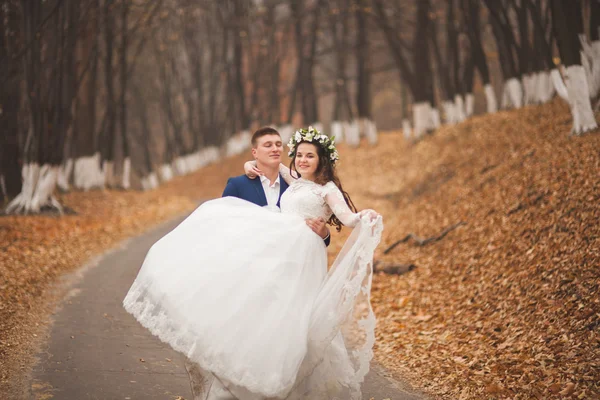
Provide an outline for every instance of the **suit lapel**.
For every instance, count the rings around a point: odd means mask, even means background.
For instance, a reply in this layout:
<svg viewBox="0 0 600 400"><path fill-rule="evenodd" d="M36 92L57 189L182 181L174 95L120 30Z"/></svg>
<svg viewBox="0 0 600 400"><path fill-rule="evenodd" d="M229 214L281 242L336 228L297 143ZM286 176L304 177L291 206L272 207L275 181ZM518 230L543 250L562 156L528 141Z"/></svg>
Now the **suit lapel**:
<svg viewBox="0 0 600 400"><path fill-rule="evenodd" d="M282 195L289 186L280 174L280 190L277 206L280 207L280 203Z"/></svg>
<svg viewBox="0 0 600 400"><path fill-rule="evenodd" d="M267 201L266 197L260 178L255 178L257 179L252 179L250 180L256 191L257 195L257 200L258 200L256 204L260 206L265 206L267 205Z"/></svg>

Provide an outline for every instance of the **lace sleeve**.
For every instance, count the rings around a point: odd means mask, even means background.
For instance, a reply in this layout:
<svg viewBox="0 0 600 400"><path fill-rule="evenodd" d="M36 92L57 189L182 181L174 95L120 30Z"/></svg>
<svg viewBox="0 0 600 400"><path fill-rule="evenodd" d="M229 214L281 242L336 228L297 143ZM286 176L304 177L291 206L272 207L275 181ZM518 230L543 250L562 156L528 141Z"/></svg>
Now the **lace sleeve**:
<svg viewBox="0 0 600 400"><path fill-rule="evenodd" d="M345 226L354 227L360 221L360 215L357 213L353 213L346 203L342 193L336 185L332 182L328 182L324 187L323 195L326 202L336 216Z"/></svg>
<svg viewBox="0 0 600 400"><path fill-rule="evenodd" d="M298 179L298 177L295 172L290 170L288 167L283 164L280 164L279 169L279 171L281 175L288 185L292 183L294 180Z"/></svg>

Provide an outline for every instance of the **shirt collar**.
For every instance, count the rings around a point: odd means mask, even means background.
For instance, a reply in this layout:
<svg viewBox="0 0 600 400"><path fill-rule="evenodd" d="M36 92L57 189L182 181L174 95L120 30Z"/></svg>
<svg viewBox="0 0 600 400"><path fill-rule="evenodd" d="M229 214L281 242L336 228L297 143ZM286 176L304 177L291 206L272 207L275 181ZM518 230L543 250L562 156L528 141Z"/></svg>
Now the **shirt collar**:
<svg viewBox="0 0 600 400"><path fill-rule="evenodd" d="M270 187L273 187L279 184L280 184L280 175L278 174L276 179L273 185L270 185L270 181L266 176L262 175L260 177L261 183L265 185L265 181Z"/></svg>

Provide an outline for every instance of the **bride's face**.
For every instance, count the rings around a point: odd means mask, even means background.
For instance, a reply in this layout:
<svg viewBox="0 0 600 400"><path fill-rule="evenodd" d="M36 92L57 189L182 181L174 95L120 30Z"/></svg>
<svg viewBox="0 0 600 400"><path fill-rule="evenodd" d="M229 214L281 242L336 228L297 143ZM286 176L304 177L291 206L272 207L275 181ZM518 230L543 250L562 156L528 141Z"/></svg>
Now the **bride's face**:
<svg viewBox="0 0 600 400"><path fill-rule="evenodd" d="M317 147L313 144L304 142L299 144L296 152L295 163L295 167L298 172L302 175L302 178L310 180L314 180L315 174L317 170L319 162L318 151Z"/></svg>

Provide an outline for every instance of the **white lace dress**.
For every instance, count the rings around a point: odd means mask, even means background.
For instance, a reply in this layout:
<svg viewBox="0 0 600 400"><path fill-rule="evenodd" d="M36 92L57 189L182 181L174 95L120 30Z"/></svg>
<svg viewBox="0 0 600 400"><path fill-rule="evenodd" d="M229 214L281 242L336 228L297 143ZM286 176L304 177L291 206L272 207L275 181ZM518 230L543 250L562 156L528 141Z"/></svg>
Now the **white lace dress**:
<svg viewBox="0 0 600 400"><path fill-rule="evenodd" d="M323 186L299 178L281 197L281 213L274 212L237 198L228 197L205 202L176 228L152 246L133 285L124 300L124 306L145 328L201 366L209 379L215 376L239 399L252 400L268 398L289 399L360 399L360 385L369 368L374 340L375 319L369 302L373 252L380 239L382 228L381 217L373 220L351 212L338 188L331 182ZM328 219L333 211L344 225L355 228L331 268L327 269L326 249L322 239L305 224L305 218L320 217Z"/></svg>

